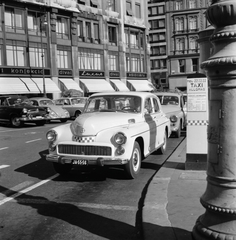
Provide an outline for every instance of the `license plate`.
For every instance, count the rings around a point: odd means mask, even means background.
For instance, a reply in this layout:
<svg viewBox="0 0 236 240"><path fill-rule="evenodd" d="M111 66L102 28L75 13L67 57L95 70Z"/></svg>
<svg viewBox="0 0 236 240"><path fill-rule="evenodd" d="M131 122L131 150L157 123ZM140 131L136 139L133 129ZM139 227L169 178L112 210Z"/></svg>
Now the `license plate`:
<svg viewBox="0 0 236 240"><path fill-rule="evenodd" d="M72 160L72 164L77 165L81 165L85 166L88 165L88 161L86 160Z"/></svg>

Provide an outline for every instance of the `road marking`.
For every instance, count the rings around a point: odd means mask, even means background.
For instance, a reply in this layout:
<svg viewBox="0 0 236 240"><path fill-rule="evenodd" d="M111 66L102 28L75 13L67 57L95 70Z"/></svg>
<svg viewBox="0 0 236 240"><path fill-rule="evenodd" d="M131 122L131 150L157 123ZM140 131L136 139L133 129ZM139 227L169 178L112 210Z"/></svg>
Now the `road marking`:
<svg viewBox="0 0 236 240"><path fill-rule="evenodd" d="M0 165L0 169L2 169L10 166L11 165Z"/></svg>
<svg viewBox="0 0 236 240"><path fill-rule="evenodd" d="M4 150L10 148L8 147L2 147L4 148L0 148L0 150Z"/></svg>
<svg viewBox="0 0 236 240"><path fill-rule="evenodd" d="M42 140L42 138L38 138L40 139L29 140L31 141L27 141L24 143L29 143Z"/></svg>
<svg viewBox="0 0 236 240"><path fill-rule="evenodd" d="M0 206L3 205L3 204L13 200L17 197L19 197L19 196L28 192L46 183L59 176L59 174L56 174L47 179L39 182L27 188L20 191L19 191L11 196L12 197L7 197L1 200L0 202Z"/></svg>

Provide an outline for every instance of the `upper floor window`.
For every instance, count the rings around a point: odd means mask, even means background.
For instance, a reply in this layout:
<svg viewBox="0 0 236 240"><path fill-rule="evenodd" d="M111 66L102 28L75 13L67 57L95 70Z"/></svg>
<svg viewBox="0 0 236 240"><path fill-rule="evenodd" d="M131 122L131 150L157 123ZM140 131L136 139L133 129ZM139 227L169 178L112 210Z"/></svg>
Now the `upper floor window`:
<svg viewBox="0 0 236 240"><path fill-rule="evenodd" d="M126 14L129 16L133 16L132 7L132 3L130 1L126 1Z"/></svg>
<svg viewBox="0 0 236 240"><path fill-rule="evenodd" d="M43 23L48 19L46 19L46 15L43 15L38 12L33 12L29 11L27 17L27 23L28 33L31 35L41 35L46 36L46 28L43 26L47 26Z"/></svg>
<svg viewBox="0 0 236 240"><path fill-rule="evenodd" d="M165 28L165 19L155 19L157 20L153 20L149 21L150 25L150 29L153 30L154 29Z"/></svg>
<svg viewBox="0 0 236 240"><path fill-rule="evenodd" d="M81 41L84 36L83 27L83 21L82 20L78 20L77 24L78 36Z"/></svg>
<svg viewBox="0 0 236 240"><path fill-rule="evenodd" d="M106 9L111 11L115 11L115 0L107 0L107 8Z"/></svg>
<svg viewBox="0 0 236 240"><path fill-rule="evenodd" d="M108 37L109 43L113 45L117 45L117 28L114 26L108 26Z"/></svg>
<svg viewBox="0 0 236 240"><path fill-rule="evenodd" d="M190 9L195 8L197 7L196 0L190 0L188 1L189 3L189 7Z"/></svg>
<svg viewBox="0 0 236 240"><path fill-rule="evenodd" d="M91 22L87 22L85 23L86 29L86 36L88 40L91 40L92 33L91 32Z"/></svg>
<svg viewBox="0 0 236 240"><path fill-rule="evenodd" d="M197 18L195 15L194 17L190 17L189 20L189 29L192 30L196 30L197 28Z"/></svg>
<svg viewBox="0 0 236 240"><path fill-rule="evenodd" d="M154 46L152 47L151 48L151 55L166 55L166 46Z"/></svg>
<svg viewBox="0 0 236 240"><path fill-rule="evenodd" d="M90 0L90 6L94 8L98 8L98 0Z"/></svg>
<svg viewBox="0 0 236 240"><path fill-rule="evenodd" d="M86 0L77 0L77 3L80 4L85 5Z"/></svg>
<svg viewBox="0 0 236 240"><path fill-rule="evenodd" d="M192 61L192 71L194 72L198 72L198 68L199 62L198 58L193 58Z"/></svg>
<svg viewBox="0 0 236 240"><path fill-rule="evenodd" d="M142 54L141 56L138 54L126 54L126 68L127 72L144 72L144 57Z"/></svg>
<svg viewBox="0 0 236 240"><path fill-rule="evenodd" d="M175 21L175 30L178 31L183 31L184 29L184 19L182 18L176 18Z"/></svg>
<svg viewBox="0 0 236 240"><path fill-rule="evenodd" d="M156 60L151 60L151 68L154 69L163 69L167 67L166 63L166 59L154 59Z"/></svg>
<svg viewBox="0 0 236 240"><path fill-rule="evenodd" d="M133 30L125 29L125 34L126 46L132 48L144 48L144 32L140 30L141 31Z"/></svg>
<svg viewBox="0 0 236 240"><path fill-rule="evenodd" d="M179 51L183 51L185 48L185 39L183 38L180 38L176 39L176 50Z"/></svg>
<svg viewBox="0 0 236 240"><path fill-rule="evenodd" d="M165 33L152 33L154 34L149 34L150 40L150 42L152 42L165 41L166 40Z"/></svg>
<svg viewBox="0 0 236 240"><path fill-rule="evenodd" d="M179 72L183 72L181 73L185 72L186 63L185 59L181 59L177 60L179 61Z"/></svg>
<svg viewBox="0 0 236 240"><path fill-rule="evenodd" d="M183 0L175 0L175 10L182 10L183 8Z"/></svg>
<svg viewBox="0 0 236 240"><path fill-rule="evenodd" d="M155 15L153 16L157 15L160 15L165 13L164 8L164 6L153 6L155 7L150 7L148 8L148 12L149 16Z"/></svg>
<svg viewBox="0 0 236 240"><path fill-rule="evenodd" d="M197 49L198 48L197 37L191 37L189 40L189 48L192 49Z"/></svg>
<svg viewBox="0 0 236 240"><path fill-rule="evenodd" d="M48 67L47 54L47 46L46 44L36 43L30 42L29 45L29 66L34 67Z"/></svg>
<svg viewBox="0 0 236 240"><path fill-rule="evenodd" d="M99 24L98 23L94 23L93 25L94 33L94 37L95 43L99 43L100 39L99 30Z"/></svg>
<svg viewBox="0 0 236 240"><path fill-rule="evenodd" d="M69 29L70 31L69 19L67 18L62 17L58 16L57 19L56 25L56 29L57 37L63 39L69 39L70 37L70 33Z"/></svg>
<svg viewBox="0 0 236 240"><path fill-rule="evenodd" d="M4 18L5 22L5 27L7 32L11 32L22 33L26 32L24 30L25 23L24 25L24 11L20 9L17 9L6 7L5 10Z"/></svg>
<svg viewBox="0 0 236 240"><path fill-rule="evenodd" d="M137 18L141 18L141 8L139 3L135 3L135 17Z"/></svg>

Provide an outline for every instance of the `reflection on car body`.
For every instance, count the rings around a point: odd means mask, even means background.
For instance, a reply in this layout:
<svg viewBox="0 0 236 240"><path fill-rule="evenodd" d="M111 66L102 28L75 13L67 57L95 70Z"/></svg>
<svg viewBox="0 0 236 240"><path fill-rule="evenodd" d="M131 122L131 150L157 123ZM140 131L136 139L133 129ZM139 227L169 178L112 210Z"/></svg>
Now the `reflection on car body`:
<svg viewBox="0 0 236 240"><path fill-rule="evenodd" d="M122 165L130 178L135 178L139 173L142 159L157 150L163 153L166 149L167 139L171 133L170 128L170 122L163 111L160 103L158 97L151 93L143 92L117 92L113 93L97 93L89 97L85 106L83 113L70 124L68 124L54 128L48 131L47 136L49 147L49 153L46 157L47 160L52 162L56 171L61 174L68 174L74 165L79 166L96 167Z"/></svg>

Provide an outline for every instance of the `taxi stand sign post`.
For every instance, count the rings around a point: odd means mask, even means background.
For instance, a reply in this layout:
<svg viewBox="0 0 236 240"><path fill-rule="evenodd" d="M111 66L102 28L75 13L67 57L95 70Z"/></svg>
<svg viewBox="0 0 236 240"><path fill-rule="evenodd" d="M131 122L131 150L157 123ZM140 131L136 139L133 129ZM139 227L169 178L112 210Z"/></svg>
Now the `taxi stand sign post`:
<svg viewBox="0 0 236 240"><path fill-rule="evenodd" d="M207 136L208 114L208 84L207 79L205 75L200 73L196 73L198 74L191 75L187 77L187 142L186 155L185 170L206 170L207 166Z"/></svg>

